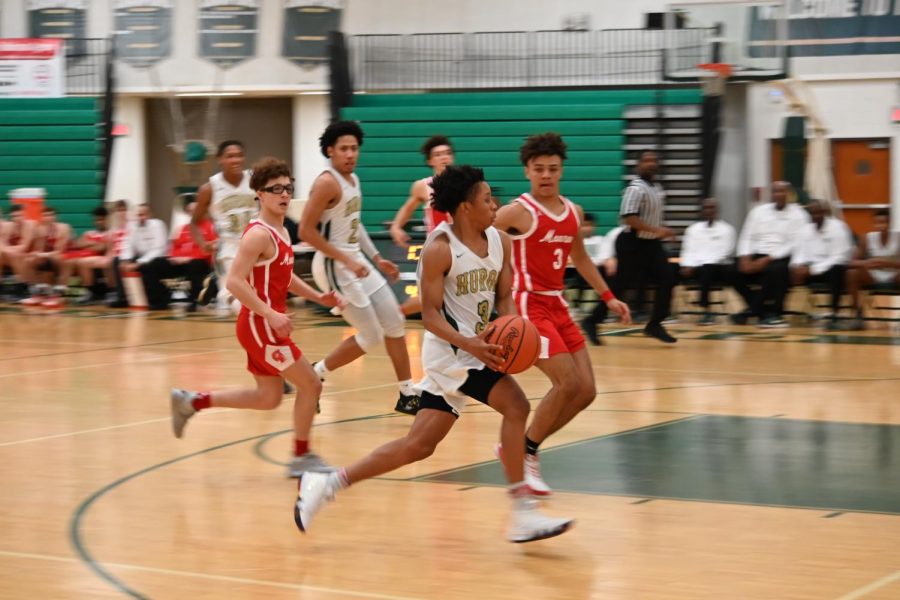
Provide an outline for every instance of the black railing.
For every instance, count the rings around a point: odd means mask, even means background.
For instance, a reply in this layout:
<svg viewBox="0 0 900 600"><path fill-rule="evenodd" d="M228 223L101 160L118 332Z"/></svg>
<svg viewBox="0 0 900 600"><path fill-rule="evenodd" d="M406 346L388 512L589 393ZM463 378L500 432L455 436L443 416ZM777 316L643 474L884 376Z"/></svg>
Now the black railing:
<svg viewBox="0 0 900 600"><path fill-rule="evenodd" d="M112 40L105 38L65 39L65 50L66 94L82 96L102 96L106 93L107 83L107 70L112 50Z"/></svg>
<svg viewBox="0 0 900 600"><path fill-rule="evenodd" d="M586 31L485 32L396 35L358 35L350 38L351 58L355 87L359 90L509 88L623 85L649 85L666 83L663 73L663 54L667 47L670 56L693 65L707 61L713 30L704 28L668 31L639 29Z"/></svg>
<svg viewBox="0 0 900 600"><path fill-rule="evenodd" d="M110 44L104 67L104 85L102 118L104 146L103 165L102 194L101 198L106 198L106 191L109 177L114 141L112 133L113 127L115 92L115 51L114 46Z"/></svg>

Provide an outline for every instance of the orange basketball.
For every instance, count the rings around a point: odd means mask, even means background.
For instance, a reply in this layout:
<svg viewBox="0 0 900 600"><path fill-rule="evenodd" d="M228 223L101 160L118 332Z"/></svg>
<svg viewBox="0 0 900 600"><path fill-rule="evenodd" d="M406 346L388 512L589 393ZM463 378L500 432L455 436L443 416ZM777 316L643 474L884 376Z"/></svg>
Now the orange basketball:
<svg viewBox="0 0 900 600"><path fill-rule="evenodd" d="M536 327L529 321L518 315L506 315L498 318L491 323L494 328L486 338L487 343L498 345L502 347L500 354L503 364L498 371L510 374L521 373L534 365L538 361L541 345L540 335Z"/></svg>

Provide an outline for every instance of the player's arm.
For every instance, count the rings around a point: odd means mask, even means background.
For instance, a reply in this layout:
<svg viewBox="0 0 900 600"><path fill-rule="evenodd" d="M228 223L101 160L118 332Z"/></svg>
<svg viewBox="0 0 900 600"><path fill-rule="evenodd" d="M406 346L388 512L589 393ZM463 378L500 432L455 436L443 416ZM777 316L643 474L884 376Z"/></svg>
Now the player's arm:
<svg viewBox="0 0 900 600"><path fill-rule="evenodd" d="M254 227L241 238L237 254L226 277L226 286L229 292L244 306L254 313L265 318L276 334L281 337L286 337L290 333L292 326L290 319L287 315L279 313L259 298L255 290L249 283L249 278L253 267L258 260L271 258L271 254L275 251L271 237L268 232L259 227Z"/></svg>
<svg viewBox="0 0 900 600"><path fill-rule="evenodd" d="M341 193L340 185L330 173L326 173L319 176L315 181L310 192L309 198L305 206L300 220L299 231L300 238L328 257L344 264L359 277L364 277L368 272L367 267L357 262L329 242L318 229L323 213L335 199L339 197Z"/></svg>
<svg viewBox="0 0 900 600"><path fill-rule="evenodd" d="M411 185L410 196L397 212L390 227L390 234L395 244L403 248L407 248L410 237L404 230L404 228L418 208L421 205L428 201L427 194L427 187L423 180L418 180Z"/></svg>
<svg viewBox="0 0 900 600"><path fill-rule="evenodd" d="M346 303L333 291L323 294L305 282L294 273L289 286L289 291L295 295L301 297L311 300L323 306L330 307L338 306L343 307Z"/></svg>
<svg viewBox="0 0 900 600"><path fill-rule="evenodd" d="M11 250L18 251L23 253L28 251L36 237L36 231L37 227L30 221L23 221L21 242L18 245L10 247Z"/></svg>
<svg viewBox="0 0 900 600"><path fill-rule="evenodd" d="M357 230L357 235L360 247L364 254L369 257L375 266L386 275L391 282L396 282L399 278L399 267L393 262L382 257L372 241L364 225L360 223Z"/></svg>
<svg viewBox="0 0 900 600"><path fill-rule="evenodd" d="M505 233L501 231L500 233L503 249L503 262L500 273L498 275L495 291L495 308L499 316L512 315L518 314L513 297L512 290L512 271L510 258L512 250L510 237Z"/></svg>
<svg viewBox="0 0 900 600"><path fill-rule="evenodd" d="M209 218L209 209L212 197L212 185L208 182L199 187L197 194L195 208L190 223L190 231L196 245L205 252L212 254L215 248L215 244L208 241L204 237L201 225L205 219Z"/></svg>
<svg viewBox="0 0 900 600"><path fill-rule="evenodd" d="M425 329L456 347L464 350L493 369L498 369L502 363L496 353L501 349L499 346L488 344L484 341L483 336L467 337L452 327L442 314L444 294L444 279L452 264L451 252L445 236L439 236L426 245L421 256L421 273L419 288L422 306L421 313Z"/></svg>
<svg viewBox="0 0 900 600"><path fill-rule="evenodd" d="M48 256L59 257L61 256L67 247L71 238L72 232L72 228L68 224L63 223L56 225L59 229L55 247L48 253Z"/></svg>
<svg viewBox="0 0 900 600"><path fill-rule="evenodd" d="M582 235L580 229L576 233L573 243L570 258L577 271L584 279L600 296L601 300L605 302L610 310L619 315L623 323L631 323L631 317L628 305L616 298L592 261L584 246Z"/></svg>
<svg viewBox="0 0 900 600"><path fill-rule="evenodd" d="M513 236L523 234L529 231L532 225L532 218L530 212L526 209L518 202L513 202L501 207L497 212L493 226L499 230Z"/></svg>

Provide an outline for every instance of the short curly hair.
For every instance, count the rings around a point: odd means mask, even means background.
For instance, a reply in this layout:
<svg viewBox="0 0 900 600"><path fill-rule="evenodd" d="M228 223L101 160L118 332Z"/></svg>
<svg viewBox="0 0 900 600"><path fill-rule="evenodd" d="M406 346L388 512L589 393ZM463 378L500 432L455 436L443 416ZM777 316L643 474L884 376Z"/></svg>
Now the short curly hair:
<svg viewBox="0 0 900 600"><path fill-rule="evenodd" d="M461 203L469 198L478 184L485 181L483 170L469 165L454 166L450 164L441 174L434 177L431 184L433 191L432 206L438 210L453 214Z"/></svg>
<svg viewBox="0 0 900 600"><path fill-rule="evenodd" d="M453 149L451 141L446 136L440 135L433 135L421 146L420 152L424 155L426 162L431 158L431 153L433 149L439 146L445 145Z"/></svg>
<svg viewBox="0 0 900 600"><path fill-rule="evenodd" d="M355 137L360 147L363 145L364 134L359 124L354 121L335 121L326 128L319 139L320 150L323 156L328 157L327 148L334 146L339 138L346 135L351 135Z"/></svg>
<svg viewBox="0 0 900 600"><path fill-rule="evenodd" d="M291 173L290 168L285 161L272 157L264 157L255 163L252 167L252 173L249 185L254 191L258 191L267 185L265 184L274 179L284 176L291 178Z"/></svg>
<svg viewBox="0 0 900 600"><path fill-rule="evenodd" d="M564 162L567 158L567 146L564 142L559 134L551 132L541 134L533 135L527 138L525 142L520 149L520 159L522 164L527 166L528 162L532 159L538 156L559 156Z"/></svg>

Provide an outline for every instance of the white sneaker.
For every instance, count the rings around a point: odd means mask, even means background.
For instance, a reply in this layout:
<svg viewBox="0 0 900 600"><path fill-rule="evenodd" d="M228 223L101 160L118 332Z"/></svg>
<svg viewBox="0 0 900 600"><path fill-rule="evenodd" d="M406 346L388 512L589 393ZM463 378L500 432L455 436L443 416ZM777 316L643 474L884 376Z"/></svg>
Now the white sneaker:
<svg viewBox="0 0 900 600"><path fill-rule="evenodd" d="M537 455L532 455L526 454L525 459L524 468L525 482L536 496L546 497L552 495L552 490L542 478L539 459Z"/></svg>
<svg viewBox="0 0 900 600"><path fill-rule="evenodd" d="M312 452L308 452L300 456L294 456L288 466L287 473L289 478L300 478L305 472L330 472L337 469L329 465L318 455Z"/></svg>
<svg viewBox="0 0 900 600"><path fill-rule="evenodd" d="M545 539L560 535L572 527L574 523L573 519L550 517L537 510L537 501L532 498L516 498L514 502L511 524L507 534L508 541L515 543L523 543Z"/></svg>
<svg viewBox="0 0 900 600"><path fill-rule="evenodd" d="M296 502L294 508L294 517L295 523L302 533L308 532L312 520L325 502L334 501L335 492L339 489L338 472L326 473L307 471L301 478Z"/></svg>
<svg viewBox="0 0 900 600"><path fill-rule="evenodd" d="M172 389L170 393L170 406L173 432L176 438L182 438L184 428L187 422L196 412L192 405L194 393L183 389Z"/></svg>

